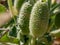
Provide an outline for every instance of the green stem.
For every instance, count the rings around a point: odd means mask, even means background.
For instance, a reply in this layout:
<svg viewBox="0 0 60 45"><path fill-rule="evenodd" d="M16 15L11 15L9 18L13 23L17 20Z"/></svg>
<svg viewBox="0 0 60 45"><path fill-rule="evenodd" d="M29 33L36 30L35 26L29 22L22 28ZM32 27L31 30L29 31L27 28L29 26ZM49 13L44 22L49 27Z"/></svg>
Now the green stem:
<svg viewBox="0 0 60 45"><path fill-rule="evenodd" d="M48 0L48 6L50 12L51 4L51 0Z"/></svg>
<svg viewBox="0 0 60 45"><path fill-rule="evenodd" d="M31 41L31 45L36 45L36 38L32 38Z"/></svg>
<svg viewBox="0 0 60 45"><path fill-rule="evenodd" d="M19 12L22 5L25 1L26 0L14 0L14 8L16 8L18 12Z"/></svg>
<svg viewBox="0 0 60 45"><path fill-rule="evenodd" d="M9 9L13 15L13 11L12 7L13 5L12 4L12 0L7 0L7 1L9 8Z"/></svg>
<svg viewBox="0 0 60 45"><path fill-rule="evenodd" d="M11 15L14 20L15 24L16 22L15 17L13 16L15 16L13 8L12 0L7 0L7 1L9 8Z"/></svg>
<svg viewBox="0 0 60 45"><path fill-rule="evenodd" d="M14 0L14 6L16 9L17 4L19 0Z"/></svg>
<svg viewBox="0 0 60 45"><path fill-rule="evenodd" d="M51 32L50 31L54 25L54 23L52 23L50 27L49 27L47 32Z"/></svg>

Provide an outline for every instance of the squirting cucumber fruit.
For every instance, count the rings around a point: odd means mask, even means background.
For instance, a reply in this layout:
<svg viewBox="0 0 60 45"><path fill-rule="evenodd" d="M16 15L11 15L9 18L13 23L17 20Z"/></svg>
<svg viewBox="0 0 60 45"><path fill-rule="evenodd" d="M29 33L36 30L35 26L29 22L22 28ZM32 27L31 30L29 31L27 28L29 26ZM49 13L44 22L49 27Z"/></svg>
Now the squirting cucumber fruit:
<svg viewBox="0 0 60 45"><path fill-rule="evenodd" d="M33 7L30 18L29 26L30 32L31 35L36 38L41 36L45 34L46 31L47 33L47 29L49 20L49 12L47 3L43 2L37 1Z"/></svg>
<svg viewBox="0 0 60 45"><path fill-rule="evenodd" d="M20 26L22 32L21 33L25 35L27 35L29 32L29 23L30 13L32 8L32 4L30 2L26 2L22 5L19 15L18 22Z"/></svg>

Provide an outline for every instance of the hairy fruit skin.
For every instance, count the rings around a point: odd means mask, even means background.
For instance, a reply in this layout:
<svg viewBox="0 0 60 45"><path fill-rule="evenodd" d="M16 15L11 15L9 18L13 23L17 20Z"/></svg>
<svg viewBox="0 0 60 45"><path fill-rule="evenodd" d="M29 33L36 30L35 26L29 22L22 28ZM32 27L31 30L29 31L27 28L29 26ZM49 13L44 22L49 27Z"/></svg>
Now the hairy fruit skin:
<svg viewBox="0 0 60 45"><path fill-rule="evenodd" d="M25 2L22 6L19 14L19 19L18 17L19 21L18 22L20 26L22 33L22 34L27 35L29 32L29 22L30 14L32 7L32 6L29 2Z"/></svg>
<svg viewBox="0 0 60 45"><path fill-rule="evenodd" d="M29 25L30 33L33 37L39 37L43 35L47 30L48 25L49 17L48 5L46 3L38 1L33 7L31 14L30 21Z"/></svg>

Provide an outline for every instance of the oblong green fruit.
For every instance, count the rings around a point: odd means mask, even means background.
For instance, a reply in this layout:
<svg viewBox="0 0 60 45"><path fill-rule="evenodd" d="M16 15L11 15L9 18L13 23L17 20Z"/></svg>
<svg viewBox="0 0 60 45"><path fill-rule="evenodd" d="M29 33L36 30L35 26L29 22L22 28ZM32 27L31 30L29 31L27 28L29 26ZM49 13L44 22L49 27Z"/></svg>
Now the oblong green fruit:
<svg viewBox="0 0 60 45"><path fill-rule="evenodd" d="M16 10L20 10L20 9L25 0L14 0L14 7L18 9Z"/></svg>
<svg viewBox="0 0 60 45"><path fill-rule="evenodd" d="M29 25L30 33L33 37L38 37L43 35L47 30L49 18L49 14L48 7L47 3L38 1L37 3L36 1L36 3L33 7L31 14L30 21Z"/></svg>
<svg viewBox="0 0 60 45"><path fill-rule="evenodd" d="M26 2L22 5L19 15L18 22L20 26L22 33L22 34L27 35L29 32L29 21L30 13L32 8L32 4L29 3L31 2Z"/></svg>
<svg viewBox="0 0 60 45"><path fill-rule="evenodd" d="M57 28L60 28L60 13L59 11L56 15L55 20L55 24Z"/></svg>

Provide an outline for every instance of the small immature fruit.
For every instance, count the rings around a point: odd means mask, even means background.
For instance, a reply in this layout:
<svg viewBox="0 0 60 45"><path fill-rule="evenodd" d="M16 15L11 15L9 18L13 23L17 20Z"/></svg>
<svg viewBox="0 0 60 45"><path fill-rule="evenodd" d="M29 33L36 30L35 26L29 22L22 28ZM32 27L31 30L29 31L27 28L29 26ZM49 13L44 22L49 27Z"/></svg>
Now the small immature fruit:
<svg viewBox="0 0 60 45"><path fill-rule="evenodd" d="M60 12L58 12L55 18L55 24L57 28L60 28Z"/></svg>
<svg viewBox="0 0 60 45"><path fill-rule="evenodd" d="M31 2L26 2L22 5L19 15L18 22L20 26L22 33L22 34L27 35L29 32L29 23L30 13L32 8L32 4L29 3Z"/></svg>
<svg viewBox="0 0 60 45"><path fill-rule="evenodd" d="M33 37L38 37L44 35L42 34L46 34L44 33L47 32L48 23L49 19L49 14L48 7L47 3L38 1L33 7L31 14L30 21L29 25L30 33Z"/></svg>

